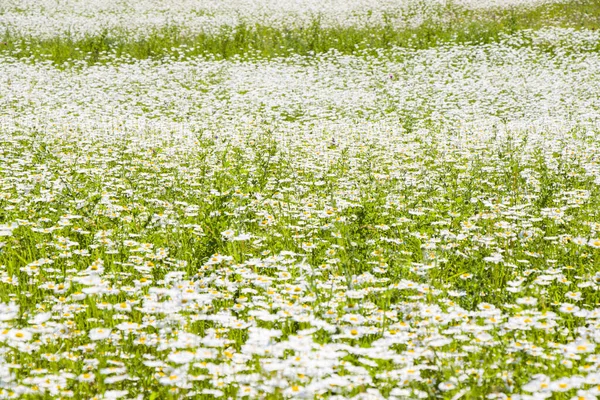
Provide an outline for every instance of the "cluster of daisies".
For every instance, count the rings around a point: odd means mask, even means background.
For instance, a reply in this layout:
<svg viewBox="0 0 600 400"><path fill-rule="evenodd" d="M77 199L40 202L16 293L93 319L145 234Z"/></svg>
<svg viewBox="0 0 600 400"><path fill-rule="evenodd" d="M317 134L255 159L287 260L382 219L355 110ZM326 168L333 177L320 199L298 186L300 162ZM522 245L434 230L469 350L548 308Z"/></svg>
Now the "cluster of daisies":
<svg viewBox="0 0 600 400"><path fill-rule="evenodd" d="M44 63L0 57L0 398L259 398L404 399L408 398L595 399L600 395L600 98L600 54L589 50L600 36L597 32L551 30L518 34L494 45L441 47L424 51L390 50L375 56L346 56L330 53L312 58L294 57L269 61L152 60L60 69Z"/></svg>
<svg viewBox="0 0 600 400"><path fill-rule="evenodd" d="M251 25L258 24L285 29L292 27L308 27L317 22L324 27L359 27L380 26L392 23L397 27L418 26L426 20L435 20L443 22L449 19L455 10L502 9L514 7L536 7L564 3L568 0L378 0L208 0L202 1L186 0L4 0L0 4L0 24L3 33L8 33L13 36L40 38L66 37L79 39L91 36L102 35L113 37L127 36L142 39L150 33L166 29L180 29L187 35L222 32L223 28L235 28L244 24Z"/></svg>

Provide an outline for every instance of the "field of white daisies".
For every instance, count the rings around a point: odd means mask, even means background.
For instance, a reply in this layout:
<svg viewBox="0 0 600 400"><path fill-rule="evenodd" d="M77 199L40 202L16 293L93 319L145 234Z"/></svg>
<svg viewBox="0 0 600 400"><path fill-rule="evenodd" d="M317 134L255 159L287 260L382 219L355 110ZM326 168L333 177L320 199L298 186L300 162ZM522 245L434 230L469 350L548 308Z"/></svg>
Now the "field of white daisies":
<svg viewBox="0 0 600 400"><path fill-rule="evenodd" d="M209 0L26 0L0 0L0 399L462 399L543 399L588 400L600 398L600 4L598 0L397 0Z"/></svg>

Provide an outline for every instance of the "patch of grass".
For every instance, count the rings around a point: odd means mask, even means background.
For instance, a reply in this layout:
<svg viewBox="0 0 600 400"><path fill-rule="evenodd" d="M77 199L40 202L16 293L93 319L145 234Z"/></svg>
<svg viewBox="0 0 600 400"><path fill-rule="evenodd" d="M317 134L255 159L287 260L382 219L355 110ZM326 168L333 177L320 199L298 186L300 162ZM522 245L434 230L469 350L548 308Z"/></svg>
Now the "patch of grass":
<svg viewBox="0 0 600 400"><path fill-rule="evenodd" d="M423 49L449 43L470 44L482 44L496 42L504 35L527 29L538 29L549 26L566 27L578 29L598 29L600 19L600 1L590 0L563 4L545 5L532 8L516 7L503 9L471 10L453 5L444 8L441 12L443 21L429 19L415 27L397 26L392 23L392 17L386 18L387 23L380 26L360 27L325 27L317 17L309 26L285 29L247 22L234 27L225 27L217 34L207 33L188 35L181 27L171 26L153 31L141 39L133 39L124 32L109 32L80 39L64 36L47 39L20 36L8 30L3 34L0 52L19 58L31 58L37 60L49 60L56 64L68 63L79 60L90 64L107 62L116 58L153 59L168 57L207 55L222 59L226 59L238 56L269 57L287 56L292 54L307 55L335 50L346 55L370 49L383 49L395 46Z"/></svg>

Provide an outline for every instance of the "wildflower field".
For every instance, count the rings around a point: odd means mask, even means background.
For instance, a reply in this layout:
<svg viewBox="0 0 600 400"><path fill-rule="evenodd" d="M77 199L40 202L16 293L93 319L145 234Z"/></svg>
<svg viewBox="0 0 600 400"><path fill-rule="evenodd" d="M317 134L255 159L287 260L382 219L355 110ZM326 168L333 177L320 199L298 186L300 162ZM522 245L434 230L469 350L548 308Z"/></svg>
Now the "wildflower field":
<svg viewBox="0 0 600 400"><path fill-rule="evenodd" d="M0 399L78 399L546 399L591 400L600 395L600 0L0 0Z"/></svg>

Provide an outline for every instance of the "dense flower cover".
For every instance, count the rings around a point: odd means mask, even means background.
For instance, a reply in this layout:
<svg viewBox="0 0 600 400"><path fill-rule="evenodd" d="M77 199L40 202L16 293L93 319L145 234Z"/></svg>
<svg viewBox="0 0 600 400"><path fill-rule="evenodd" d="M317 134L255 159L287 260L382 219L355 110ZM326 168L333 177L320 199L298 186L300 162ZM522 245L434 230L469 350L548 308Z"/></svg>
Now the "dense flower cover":
<svg viewBox="0 0 600 400"><path fill-rule="evenodd" d="M190 34L201 32L214 32L225 26L234 27L242 23L258 23L285 28L310 25L317 19L323 26L367 26L392 22L397 25L418 24L425 18L441 18L444 9L450 7L484 8L538 5L560 3L565 0L459 0L455 1L439 0L269 0L202 0L125 0L121 1L73 0L3 0L0 4L0 28L9 30L12 34L31 35L38 37L53 37L57 35L80 37L91 34L113 35L124 31L131 35L142 37L155 28L176 27Z"/></svg>
<svg viewBox="0 0 600 400"><path fill-rule="evenodd" d="M185 57L58 69L48 64L0 57L0 397L151 398L384 398L595 399L600 393L600 294L600 140L600 54L588 50L600 40L598 32L554 29L513 35L494 45L442 47L420 51L393 49L374 55L341 56L333 52L311 58L219 61Z"/></svg>

